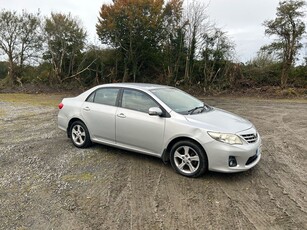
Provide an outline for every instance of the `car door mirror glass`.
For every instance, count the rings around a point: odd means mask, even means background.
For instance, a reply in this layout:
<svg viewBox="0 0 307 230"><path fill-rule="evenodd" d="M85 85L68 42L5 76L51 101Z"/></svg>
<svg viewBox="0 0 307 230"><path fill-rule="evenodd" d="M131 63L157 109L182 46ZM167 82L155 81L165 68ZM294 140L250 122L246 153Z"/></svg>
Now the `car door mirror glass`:
<svg viewBox="0 0 307 230"><path fill-rule="evenodd" d="M154 116L161 116L163 112L162 111L159 107L153 107L149 108L149 113L148 111L149 115Z"/></svg>

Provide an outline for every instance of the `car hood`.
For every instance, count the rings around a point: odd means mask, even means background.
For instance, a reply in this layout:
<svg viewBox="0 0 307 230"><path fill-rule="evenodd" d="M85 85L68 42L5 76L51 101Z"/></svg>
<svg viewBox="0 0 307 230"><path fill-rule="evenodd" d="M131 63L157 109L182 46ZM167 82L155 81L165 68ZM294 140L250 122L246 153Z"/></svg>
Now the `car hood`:
<svg viewBox="0 0 307 230"><path fill-rule="evenodd" d="M230 133L235 133L243 131L248 129L252 127L253 126L251 122L236 115L226 111L219 109L215 108L209 112L205 112L197 114L187 115L185 116L188 121L195 124L200 127L207 129L208 131L212 131Z"/></svg>

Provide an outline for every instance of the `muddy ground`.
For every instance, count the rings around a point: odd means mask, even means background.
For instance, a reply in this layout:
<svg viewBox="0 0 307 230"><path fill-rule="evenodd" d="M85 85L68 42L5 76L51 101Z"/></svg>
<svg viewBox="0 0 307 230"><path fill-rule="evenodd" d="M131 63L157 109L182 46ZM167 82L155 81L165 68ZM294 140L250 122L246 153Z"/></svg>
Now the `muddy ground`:
<svg viewBox="0 0 307 230"><path fill-rule="evenodd" d="M256 126L263 138L263 152L262 159L256 167L246 172L236 174L208 173L199 179L192 179L177 175L170 165L164 165L160 159L99 145L86 149L78 149L71 144L65 133L57 129L56 119L57 113L57 105L62 95L12 95L0 94L0 229L307 229L307 100L262 100L243 98L210 98L204 99L210 104L231 111L251 120Z"/></svg>

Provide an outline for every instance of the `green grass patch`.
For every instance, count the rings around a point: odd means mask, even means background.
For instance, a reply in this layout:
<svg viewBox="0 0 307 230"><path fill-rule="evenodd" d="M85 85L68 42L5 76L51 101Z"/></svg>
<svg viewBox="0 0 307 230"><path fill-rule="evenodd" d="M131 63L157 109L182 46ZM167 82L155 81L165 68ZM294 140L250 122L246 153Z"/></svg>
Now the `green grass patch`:
<svg viewBox="0 0 307 230"><path fill-rule="evenodd" d="M0 117L4 117L6 114L4 110L2 109L0 109Z"/></svg>
<svg viewBox="0 0 307 230"><path fill-rule="evenodd" d="M58 106L58 105L64 97L67 97L67 95L53 94L29 94L13 93L10 93L6 94L0 94L0 101L5 102L15 103L22 104L38 105L43 106L50 106L54 107ZM0 114L1 116L1 112L0 110Z"/></svg>

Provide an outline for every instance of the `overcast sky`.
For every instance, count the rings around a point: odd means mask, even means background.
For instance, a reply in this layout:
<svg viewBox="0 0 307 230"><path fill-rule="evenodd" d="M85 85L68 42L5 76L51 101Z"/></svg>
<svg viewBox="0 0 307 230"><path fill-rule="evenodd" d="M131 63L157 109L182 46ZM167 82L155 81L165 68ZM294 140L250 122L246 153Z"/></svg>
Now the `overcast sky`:
<svg viewBox="0 0 307 230"><path fill-rule="evenodd" d="M256 56L256 54L260 47L266 44L270 43L270 38L264 34L265 27L262 25L265 20L270 19L274 19L276 16L276 9L280 0L211 0L208 10L210 18L214 22L225 31L226 31L230 37L235 43L237 56L240 61L245 62Z"/></svg>
<svg viewBox="0 0 307 230"><path fill-rule="evenodd" d="M266 19L274 19L279 0L211 0L207 12L210 18L210 21L215 22L217 26L228 33L229 37L233 40L236 45L236 50L238 61L245 62L254 57L261 46L270 42L270 39L264 35L264 28L262 24ZM70 13L74 16L79 17L84 27L87 31L90 37L90 40L98 42L95 30L95 25L97 22L98 13L100 8L103 3L112 3L112 0L28 0L0 0L0 9L15 10L19 12L23 9L25 9L29 12L35 12L39 9L42 15L50 16L50 12ZM185 0L189 2L193 0Z"/></svg>

